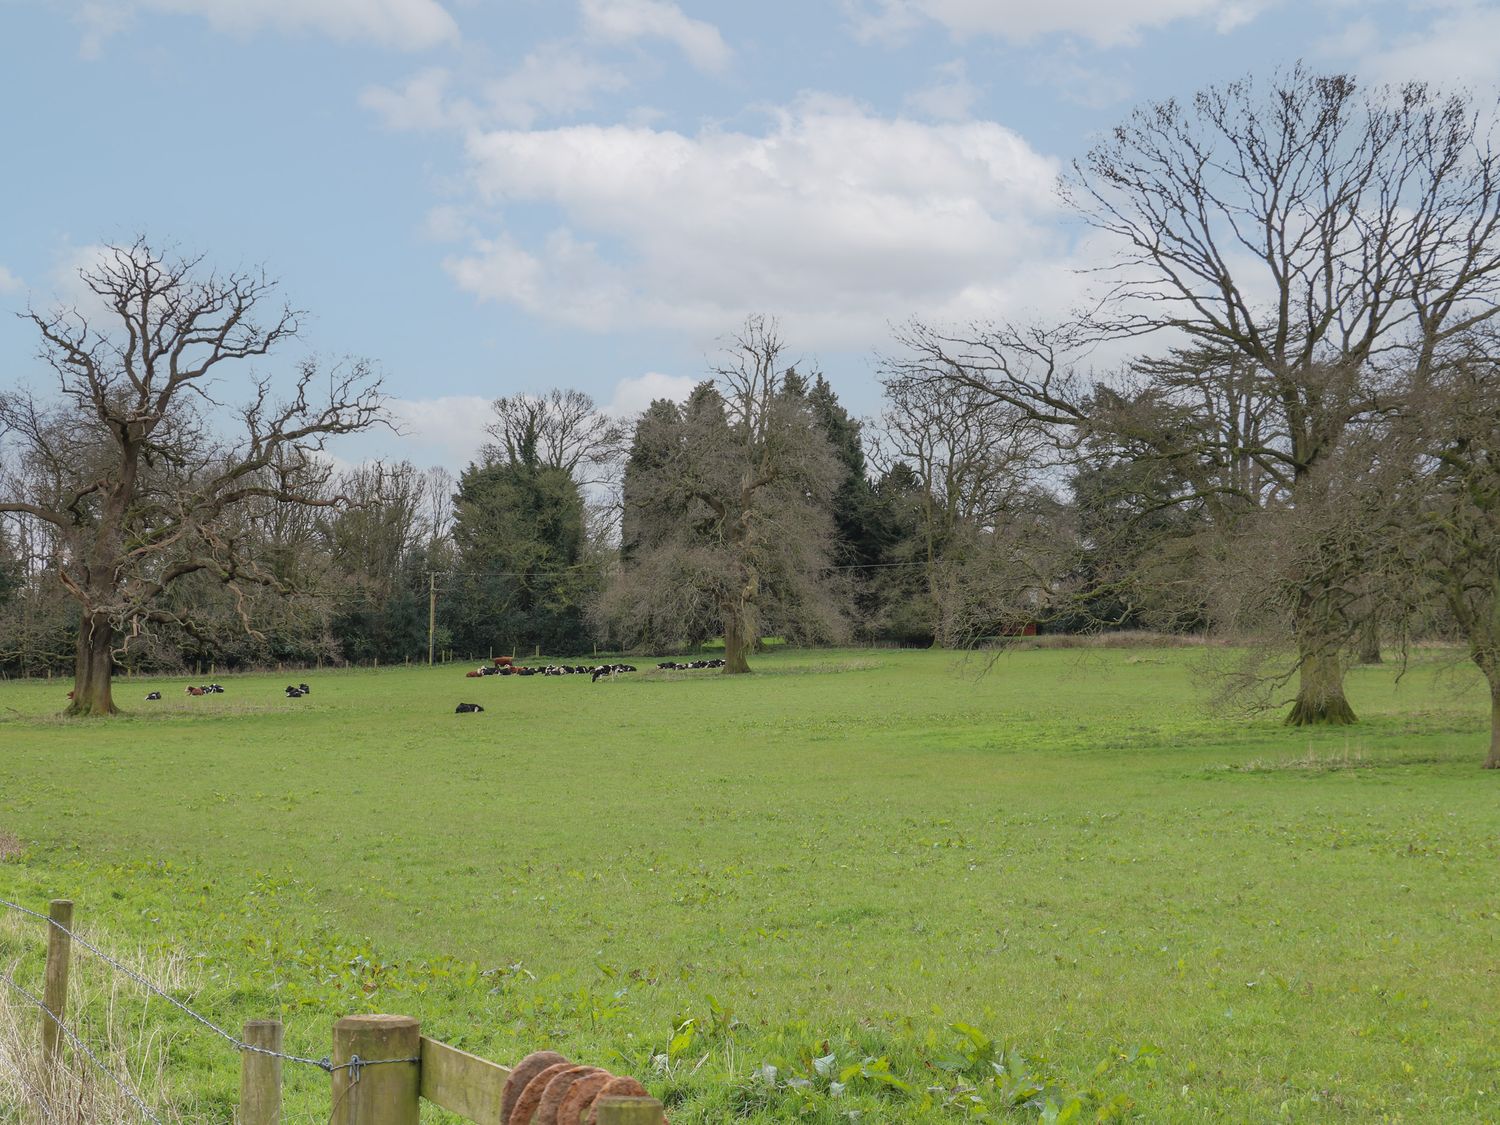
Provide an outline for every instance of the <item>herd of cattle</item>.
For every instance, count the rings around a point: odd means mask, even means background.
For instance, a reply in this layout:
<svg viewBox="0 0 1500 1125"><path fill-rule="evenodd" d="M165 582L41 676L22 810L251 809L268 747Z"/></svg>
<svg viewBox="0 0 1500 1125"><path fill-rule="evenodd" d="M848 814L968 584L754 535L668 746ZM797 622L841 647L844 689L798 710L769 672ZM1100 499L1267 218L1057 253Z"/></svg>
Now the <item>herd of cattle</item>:
<svg viewBox="0 0 1500 1125"><path fill-rule="evenodd" d="M466 678L479 678L498 675L521 676L544 676L589 675L593 683L602 678L638 671L636 667L628 664L523 666L515 664L512 657L496 657L491 665L480 667L466 673ZM657 664L657 669L679 671L722 668L725 662L722 658L687 662L662 661ZM189 685L184 690L187 695L197 697L224 693L224 688L215 682L207 685ZM301 698L311 694L311 687L305 683L285 686L285 697L291 699ZM455 709L455 713L480 713L485 710L481 705L473 703L460 703ZM163 698L160 691L151 691L144 697L148 701L158 701ZM70 691L67 698L74 698L74 692Z"/></svg>
<svg viewBox="0 0 1500 1125"><path fill-rule="evenodd" d="M189 685L184 690L185 694L192 697L199 697L216 694L224 694L225 690L218 682L205 685ZM311 687L305 683L297 685L288 685L285 690L286 698L298 698L311 694ZM145 701L160 701L163 697L161 691L151 691L145 695ZM74 692L69 692L69 699L73 698Z"/></svg>
<svg viewBox="0 0 1500 1125"><path fill-rule="evenodd" d="M590 675L595 682L603 676L637 671L635 666L624 664L588 665L571 666L565 665L523 666L506 663L497 663L491 666L482 666L466 673L466 678L479 678L496 675L530 676L535 675L555 676L570 675Z"/></svg>
<svg viewBox="0 0 1500 1125"><path fill-rule="evenodd" d="M490 666L481 666L465 673L466 678L480 678L499 675L520 676L542 675L547 676L590 675L592 683L602 678L637 671L636 666L625 664L584 665L575 666L563 665L525 666L515 664L512 657L495 657ZM657 664L658 670L692 670L722 668L726 662L722 659L686 662L663 661ZM455 709L456 714L483 713L484 707L476 703L462 702Z"/></svg>

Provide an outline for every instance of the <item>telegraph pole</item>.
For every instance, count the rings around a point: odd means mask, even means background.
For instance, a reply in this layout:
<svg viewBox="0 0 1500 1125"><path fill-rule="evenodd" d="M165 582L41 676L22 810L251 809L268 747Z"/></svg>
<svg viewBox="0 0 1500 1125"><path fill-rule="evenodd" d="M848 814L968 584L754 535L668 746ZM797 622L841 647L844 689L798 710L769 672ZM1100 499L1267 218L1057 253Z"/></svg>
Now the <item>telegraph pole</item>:
<svg viewBox="0 0 1500 1125"><path fill-rule="evenodd" d="M434 656L435 626L436 593L435 580L435 572L429 570L429 610L428 665L432 667Z"/></svg>

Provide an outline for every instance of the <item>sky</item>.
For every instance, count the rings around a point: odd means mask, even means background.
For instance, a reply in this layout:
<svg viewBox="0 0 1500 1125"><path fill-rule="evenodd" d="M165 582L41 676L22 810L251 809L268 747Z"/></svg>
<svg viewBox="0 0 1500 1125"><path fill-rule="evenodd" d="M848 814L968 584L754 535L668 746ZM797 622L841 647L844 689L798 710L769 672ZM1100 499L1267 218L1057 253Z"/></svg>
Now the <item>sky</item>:
<svg viewBox="0 0 1500 1125"><path fill-rule="evenodd" d="M342 440L340 459L389 456L458 470L477 453L493 397L561 386L580 388L624 416L704 378L723 340L753 314L773 316L798 367L821 369L854 414L879 413L878 356L895 350L894 331L912 317L943 324L1056 318L1085 299L1105 249L1063 207L1057 177L1136 106L1302 61L1376 82L1418 79L1490 89L1500 76L1500 0L763 0L752 4L651 0L0 0L0 386L46 385L34 328L17 314L77 299L77 273L107 244L143 236L224 269L264 267L306 317L301 338L260 365L290 371L303 356L368 358L383 374L398 430Z"/></svg>

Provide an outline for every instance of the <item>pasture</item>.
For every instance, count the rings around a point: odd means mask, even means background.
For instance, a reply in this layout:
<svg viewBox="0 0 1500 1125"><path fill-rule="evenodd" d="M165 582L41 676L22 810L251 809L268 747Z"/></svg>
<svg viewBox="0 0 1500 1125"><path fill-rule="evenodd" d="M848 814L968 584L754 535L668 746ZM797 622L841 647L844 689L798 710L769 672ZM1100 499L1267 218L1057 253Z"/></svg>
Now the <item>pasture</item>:
<svg viewBox="0 0 1500 1125"><path fill-rule="evenodd" d="M175 979L196 1007L225 1024L280 1013L292 1052L323 1055L332 1019L357 1010L415 1014L435 1036L504 1063L542 1045L643 1078L679 1123L1029 1121L1078 1103L1078 1120L1399 1122L1500 1121L1500 774L1480 771L1489 699L1453 653L1423 653L1399 681L1391 667L1354 669L1348 683L1359 726L1322 732L1205 713L1188 649L1015 650L987 672L936 652L783 652L760 659L752 677L653 670L593 684L585 677L464 680L464 667L217 677L226 694L187 699L181 679L120 681L121 721L62 721L65 682L0 684L0 841L0 895L36 906L57 895L76 898L80 930ZM184 1018L123 988L111 1012L129 1044L160 1055L175 1108L184 1120L229 1121L238 1059ZM41 961L36 927L0 917L0 956L33 981ZM327 1119L326 1076L288 1068L290 1121ZM282 687L303 679L314 694L288 701ZM483 703L484 715L452 715L461 699Z"/></svg>

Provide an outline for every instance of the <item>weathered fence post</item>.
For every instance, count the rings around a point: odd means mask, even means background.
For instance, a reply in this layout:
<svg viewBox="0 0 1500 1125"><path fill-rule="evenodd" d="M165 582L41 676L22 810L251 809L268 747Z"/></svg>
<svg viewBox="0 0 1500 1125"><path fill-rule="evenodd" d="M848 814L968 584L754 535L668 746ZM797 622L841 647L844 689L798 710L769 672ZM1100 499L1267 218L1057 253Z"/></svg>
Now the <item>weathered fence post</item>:
<svg viewBox="0 0 1500 1125"><path fill-rule="evenodd" d="M281 1125L282 1060L278 1057L247 1050L242 1052L241 1094L237 1125ZM283 1024L278 1020L252 1020L243 1025L243 1040L248 1045L280 1053L283 1046Z"/></svg>
<svg viewBox="0 0 1500 1125"><path fill-rule="evenodd" d="M330 1125L420 1125L420 1064L416 1062L382 1062L391 1059L418 1059L420 1055L420 1025L418 1019L396 1015L345 1016L334 1025L331 1081L333 1108Z"/></svg>
<svg viewBox="0 0 1500 1125"><path fill-rule="evenodd" d="M71 937L73 902L69 900L52 900L49 909L49 927L43 1001L46 1008L55 1019L44 1017L41 1022L43 1065L49 1075L56 1067L62 1035L61 1026L65 1014L70 963Z"/></svg>
<svg viewBox="0 0 1500 1125"><path fill-rule="evenodd" d="M601 1098L596 1104L598 1109L598 1125L662 1125L664 1118L662 1103L653 1098L613 1096Z"/></svg>

